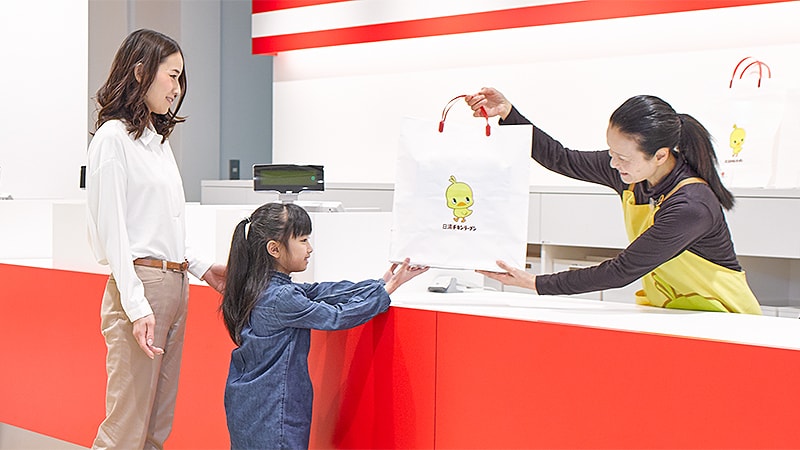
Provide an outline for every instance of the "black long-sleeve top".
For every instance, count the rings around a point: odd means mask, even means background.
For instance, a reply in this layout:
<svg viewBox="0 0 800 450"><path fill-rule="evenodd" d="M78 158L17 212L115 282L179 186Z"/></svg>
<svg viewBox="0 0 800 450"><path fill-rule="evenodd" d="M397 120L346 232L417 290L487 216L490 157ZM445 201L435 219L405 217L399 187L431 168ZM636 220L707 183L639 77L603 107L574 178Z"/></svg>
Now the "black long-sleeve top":
<svg viewBox="0 0 800 450"><path fill-rule="evenodd" d="M614 258L592 267L536 276L536 292L545 295L573 294L621 287L635 281L667 261L687 250L713 263L737 271L741 271L720 202L710 188L705 183L695 183L684 186L662 203L654 218L654 224ZM608 186L621 195L629 186L621 180L617 170L611 168L609 150L593 151L580 151L567 149L543 131L533 126L532 158L550 170L572 178ZM683 179L699 176L679 155L675 168L655 186L650 186L646 180L636 184L633 191L637 204L646 204L668 193ZM532 124L513 107L511 112L501 125Z"/></svg>

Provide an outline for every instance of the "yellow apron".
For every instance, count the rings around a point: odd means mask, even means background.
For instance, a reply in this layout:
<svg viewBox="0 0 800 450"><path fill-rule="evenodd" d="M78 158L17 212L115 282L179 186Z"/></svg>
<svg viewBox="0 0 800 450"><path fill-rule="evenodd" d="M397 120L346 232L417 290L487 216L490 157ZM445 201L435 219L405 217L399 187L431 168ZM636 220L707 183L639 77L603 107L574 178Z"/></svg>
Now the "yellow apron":
<svg viewBox="0 0 800 450"><path fill-rule="evenodd" d="M722 267L688 251L684 252L664 263L642 278L643 290L636 292L636 302L640 304L668 308L756 314L760 316L761 310L757 300L747 284L745 273ZM636 205L632 185L623 193L622 200L627 235L631 242L653 225L655 214L663 201L683 186L694 183L706 183L701 178L689 178L683 180L665 196L661 197L655 205L648 204Z"/></svg>

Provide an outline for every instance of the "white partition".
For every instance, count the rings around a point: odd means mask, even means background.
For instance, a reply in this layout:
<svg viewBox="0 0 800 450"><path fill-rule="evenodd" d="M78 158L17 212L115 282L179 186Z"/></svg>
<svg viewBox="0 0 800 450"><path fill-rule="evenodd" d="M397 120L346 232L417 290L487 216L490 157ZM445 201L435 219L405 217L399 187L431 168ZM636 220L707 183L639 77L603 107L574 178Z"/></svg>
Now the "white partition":
<svg viewBox="0 0 800 450"><path fill-rule="evenodd" d="M110 274L110 268L106 265L102 265L97 262L92 251L88 235L87 222L87 207L85 201L77 200L73 201L55 201L52 206L53 216L53 228L52 232L53 238L52 257L53 267L59 269L93 273Z"/></svg>
<svg viewBox="0 0 800 450"><path fill-rule="evenodd" d="M24 264L37 261L34 265L41 265L42 260L49 260L52 255L53 231L52 200L2 200L0 204L0 260L11 262L18 262Z"/></svg>
<svg viewBox="0 0 800 450"><path fill-rule="evenodd" d="M217 205L212 207L215 212L215 217L212 223L213 227L213 233L216 237L214 243L214 259L217 263L226 264L228 257L233 232L237 224L243 219L249 217L256 208L254 205Z"/></svg>
<svg viewBox="0 0 800 450"><path fill-rule="evenodd" d="M310 259L309 268L304 272L296 274L292 277L298 281L333 281L346 280L355 281L380 278L389 266L389 240L391 224L391 212L360 212L346 213L311 213L313 228L311 236L311 244L314 250Z"/></svg>

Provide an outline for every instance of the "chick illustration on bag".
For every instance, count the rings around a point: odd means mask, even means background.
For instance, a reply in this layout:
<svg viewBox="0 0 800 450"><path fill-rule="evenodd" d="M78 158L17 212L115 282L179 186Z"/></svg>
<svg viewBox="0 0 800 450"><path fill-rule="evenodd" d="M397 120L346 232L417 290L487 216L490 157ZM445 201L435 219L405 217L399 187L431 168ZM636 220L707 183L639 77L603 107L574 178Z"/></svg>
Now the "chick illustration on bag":
<svg viewBox="0 0 800 450"><path fill-rule="evenodd" d="M746 133L744 129L734 124L733 126L733 130L730 135L729 140L729 144L733 151L733 157L737 157L742 150L744 143Z"/></svg>
<svg viewBox="0 0 800 450"><path fill-rule="evenodd" d="M446 190L447 206L453 210L454 222L466 222L466 218L474 212L468 208L474 204L472 188L466 183L457 181L454 175L449 176L450 185Z"/></svg>

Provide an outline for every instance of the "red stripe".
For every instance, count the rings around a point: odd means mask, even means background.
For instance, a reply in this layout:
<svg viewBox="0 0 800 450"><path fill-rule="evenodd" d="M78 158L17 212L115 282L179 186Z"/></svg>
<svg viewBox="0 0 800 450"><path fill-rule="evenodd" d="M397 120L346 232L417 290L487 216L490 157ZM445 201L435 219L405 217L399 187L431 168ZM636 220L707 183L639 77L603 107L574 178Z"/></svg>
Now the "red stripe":
<svg viewBox="0 0 800 450"><path fill-rule="evenodd" d="M433 36L568 23L689 11L785 2L794 0L665 0L643 1L617 0L589 0L584 2L575 2L535 6L513 9L372 25L254 38L252 44L254 54L273 54L283 51L380 41Z"/></svg>
<svg viewBox="0 0 800 450"><path fill-rule="evenodd" d="M320 5L323 4L340 2L345 1L352 1L350 0L252 0L252 10L253 14L300 7Z"/></svg>

